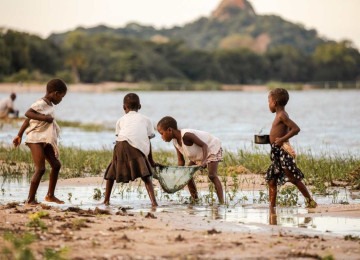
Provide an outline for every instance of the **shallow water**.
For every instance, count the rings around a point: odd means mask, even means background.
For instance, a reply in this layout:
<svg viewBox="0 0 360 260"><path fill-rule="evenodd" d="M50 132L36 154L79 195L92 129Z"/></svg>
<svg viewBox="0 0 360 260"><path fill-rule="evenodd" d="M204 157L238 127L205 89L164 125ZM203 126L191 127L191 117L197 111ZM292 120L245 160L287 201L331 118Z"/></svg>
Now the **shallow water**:
<svg viewBox="0 0 360 260"><path fill-rule="evenodd" d="M155 125L163 116L170 115L176 118L180 128L193 128L210 132L221 139L224 148L233 151L240 149L259 149L267 152L271 149L267 146L253 144L253 135L260 132L265 133L269 132L274 115L268 110L267 92L213 92L139 92L142 105L140 112L148 116ZM287 110L290 116L301 128L300 134L291 139L298 152L306 152L310 151L315 154L324 153L328 155L343 154L353 154L360 155L360 122L357 118L360 113L360 90L316 90L312 91L291 91ZM69 92L56 110L56 117L61 120L88 123L95 123L114 128L116 121L123 115L122 102L125 92L105 93L71 93L71 87ZM86 132L78 129L68 128L62 128L61 144L67 146L76 146L85 149L93 149L112 148L115 136L112 131L100 132ZM19 93L15 103L22 116L35 100L42 97L44 93ZM12 139L18 131L18 127L0 129L0 142L10 145ZM173 145L163 142L158 133L152 141L153 149L173 149ZM7 93L0 93L0 98L7 96Z"/></svg>
<svg viewBox="0 0 360 260"><path fill-rule="evenodd" d="M189 198L189 193L185 190L172 194L166 194L156 187L157 200L160 206L156 209L157 213L161 211L178 214L199 216L206 221L210 221L232 223L233 231L245 230L243 224L245 224L247 229L258 229L262 227L274 224L283 227L301 228L308 231L317 232L327 232L328 234L343 235L360 235L360 218L322 216L318 214L311 215L307 214L302 197L299 194L299 200L300 206L296 207L278 207L277 211L277 215L270 220L270 216L267 202L263 201L259 203L260 195L260 191L241 191L237 192L233 200L228 202L229 206L212 205L207 202L214 198L216 202L216 195L205 192L199 192L203 202L199 205L192 205L187 202ZM104 183L103 185L75 186L77 185L67 186L58 185L56 193L59 198L65 201L66 204L54 206L64 209L73 206L79 207L83 209L93 209L97 207L104 209L108 209L114 213L121 210L121 208L126 208L128 213L141 212L146 212L150 211L150 201L147 195L146 191L142 185L137 187L127 185L115 186L111 199L112 206L105 206L101 204L101 200L94 199L95 189L99 189L104 192ZM0 204L5 204L11 202L23 202L27 197L29 186L29 182L28 178L10 179L5 180L0 175ZM355 197L350 195L348 190L343 189L338 189L337 196L315 196L315 200L322 205L328 205L333 203L346 202L351 204L360 203L360 196ZM47 190L47 183L41 183L37 195L40 201L45 197Z"/></svg>

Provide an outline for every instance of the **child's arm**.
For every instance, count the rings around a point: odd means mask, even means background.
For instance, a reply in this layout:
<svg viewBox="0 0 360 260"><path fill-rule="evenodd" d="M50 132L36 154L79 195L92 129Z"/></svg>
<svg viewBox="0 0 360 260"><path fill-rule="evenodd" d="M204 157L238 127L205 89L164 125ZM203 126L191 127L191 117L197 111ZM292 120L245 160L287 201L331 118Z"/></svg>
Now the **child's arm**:
<svg viewBox="0 0 360 260"><path fill-rule="evenodd" d="M150 149L148 157L148 160L151 166L154 167L157 165L154 161L153 159L152 152L152 147L150 142Z"/></svg>
<svg viewBox="0 0 360 260"><path fill-rule="evenodd" d="M201 147L203 152L203 159L201 165L201 166L206 167L207 163L206 162L208 151L208 145L205 143L194 134L192 133L185 133L183 137L183 141L186 145L190 145L195 144Z"/></svg>
<svg viewBox="0 0 360 260"><path fill-rule="evenodd" d="M15 147L19 146L22 140L23 133L24 133L26 129L29 125L29 123L30 119L28 117L23 123L19 131L17 136L13 139L13 143Z"/></svg>
<svg viewBox="0 0 360 260"><path fill-rule="evenodd" d="M300 132L300 129L298 125L293 121L292 121L286 113L281 113L279 116L280 121L285 124L288 128L289 130L286 135L285 135L282 137L278 137L275 139L275 143L277 146L281 146L284 142L289 140L291 138L296 135Z"/></svg>
<svg viewBox="0 0 360 260"><path fill-rule="evenodd" d="M175 147L177 154L178 162L178 166L184 166L185 164L185 160L183 154Z"/></svg>
<svg viewBox="0 0 360 260"><path fill-rule="evenodd" d="M47 115L41 114L30 108L25 114L25 115L27 118L36 120L43 121L50 123L52 123L54 119L51 115Z"/></svg>

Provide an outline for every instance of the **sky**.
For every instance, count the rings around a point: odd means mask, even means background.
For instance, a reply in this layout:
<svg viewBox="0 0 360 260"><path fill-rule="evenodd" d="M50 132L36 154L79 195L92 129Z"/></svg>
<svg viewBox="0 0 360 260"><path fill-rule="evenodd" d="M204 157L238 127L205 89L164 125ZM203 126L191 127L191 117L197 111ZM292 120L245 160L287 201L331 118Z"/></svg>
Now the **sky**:
<svg viewBox="0 0 360 260"><path fill-rule="evenodd" d="M150 25L160 28L164 27L168 28L176 25L180 26L193 21L202 16L209 16L214 9L218 6L221 0L0 0L0 27L3 27L36 34L42 37L48 37L51 33L62 32L74 29L79 26L92 27L101 24L116 28L121 27L130 22L136 22L145 25ZM358 13L360 9L360 0L249 0L257 14L273 14L281 16L286 20L304 25L308 29L316 29L320 36L337 41L346 39L352 41L359 50L360 48L360 19Z"/></svg>

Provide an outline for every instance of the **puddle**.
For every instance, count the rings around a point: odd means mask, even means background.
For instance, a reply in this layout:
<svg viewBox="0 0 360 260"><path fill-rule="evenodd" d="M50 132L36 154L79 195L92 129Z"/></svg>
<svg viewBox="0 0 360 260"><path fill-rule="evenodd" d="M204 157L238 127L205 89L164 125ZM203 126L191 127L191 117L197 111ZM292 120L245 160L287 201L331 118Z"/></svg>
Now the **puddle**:
<svg viewBox="0 0 360 260"><path fill-rule="evenodd" d="M349 234L359 236L360 234L360 218L322 216L318 214L309 215L303 204L302 196L299 194L299 203L303 206L297 207L278 207L277 211L275 216L270 217L267 203L251 203L260 201L261 197L260 191L241 191L235 194L233 199L228 206L209 205L208 201L211 201L212 195L207 191L198 193L202 201L201 205L192 205L188 203L189 193L185 190L172 194L163 193L159 188L155 188L158 202L160 206L155 211L197 216L206 221L216 221L221 222L234 223L234 230L240 230L239 225L244 224L251 226L254 228L261 226L274 225L324 232L330 234L345 235ZM111 198L112 205L108 208L101 203L103 199L99 200L94 199L95 189L100 189L101 193L105 191L104 183L102 187L97 185L81 186L57 186L56 196L65 201L65 204L56 206L63 209L76 206L85 209L94 209L98 207L102 209L109 209L114 213L121 210L121 208L128 208L127 212L132 213L147 212L150 208L150 201L143 186L136 187L125 185L116 185ZM9 202L24 202L28 194L29 184L28 178L6 179L0 176L0 204L5 204ZM318 203L322 205L328 205L345 201L351 204L360 204L360 197L351 195L344 189L337 189L336 196L316 196L315 198ZM45 197L47 190L47 183L40 183L37 195L40 201ZM216 195L214 194L214 200L216 201Z"/></svg>

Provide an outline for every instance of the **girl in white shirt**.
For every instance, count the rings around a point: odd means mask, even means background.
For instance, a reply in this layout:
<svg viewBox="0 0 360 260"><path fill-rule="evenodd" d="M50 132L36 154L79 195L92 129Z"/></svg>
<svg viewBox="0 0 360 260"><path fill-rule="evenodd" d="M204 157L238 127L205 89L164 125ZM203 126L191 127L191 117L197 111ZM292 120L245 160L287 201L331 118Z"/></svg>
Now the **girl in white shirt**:
<svg viewBox="0 0 360 260"><path fill-rule="evenodd" d="M59 127L54 118L54 106L60 103L67 92L67 85L60 79L52 79L47 84L46 91L46 95L32 104L29 110L25 113L26 119L20 129L17 136L14 138L13 143L16 147L20 145L23 134L26 131L27 136L25 144L30 148L35 167L35 171L31 180L29 194L26 203L32 205L38 204L35 197L41 179L45 172L45 161L48 161L51 167L48 191L45 200L49 202L54 202L62 205L65 202L55 197L54 193L61 165L59 158L59 153L57 144L57 140L59 135Z"/></svg>
<svg viewBox="0 0 360 260"><path fill-rule="evenodd" d="M139 96L134 93L129 93L124 97L123 106L125 113L116 123L116 143L114 148L112 161L107 168L104 177L107 181L106 187L104 204L109 205L111 192L115 179L117 183L127 183L140 177L144 182L153 207L157 206L153 185L151 180L152 172L152 167L156 165L152 157L150 139L155 136L153 126L149 118L137 112L141 108Z"/></svg>
<svg viewBox="0 0 360 260"><path fill-rule="evenodd" d="M208 168L209 178L213 183L220 203L224 203L223 189L219 178L217 172L219 162L222 161L222 149L220 140L216 137L206 132L192 129L178 129L176 120L170 116L166 116L159 121L157 125L157 129L165 142L173 141L173 143L177 152L178 162L179 166L185 166L185 161L184 156L190 160L189 165L198 165ZM188 182L188 187L191 195L194 200L198 200L198 195L195 183L193 179Z"/></svg>

